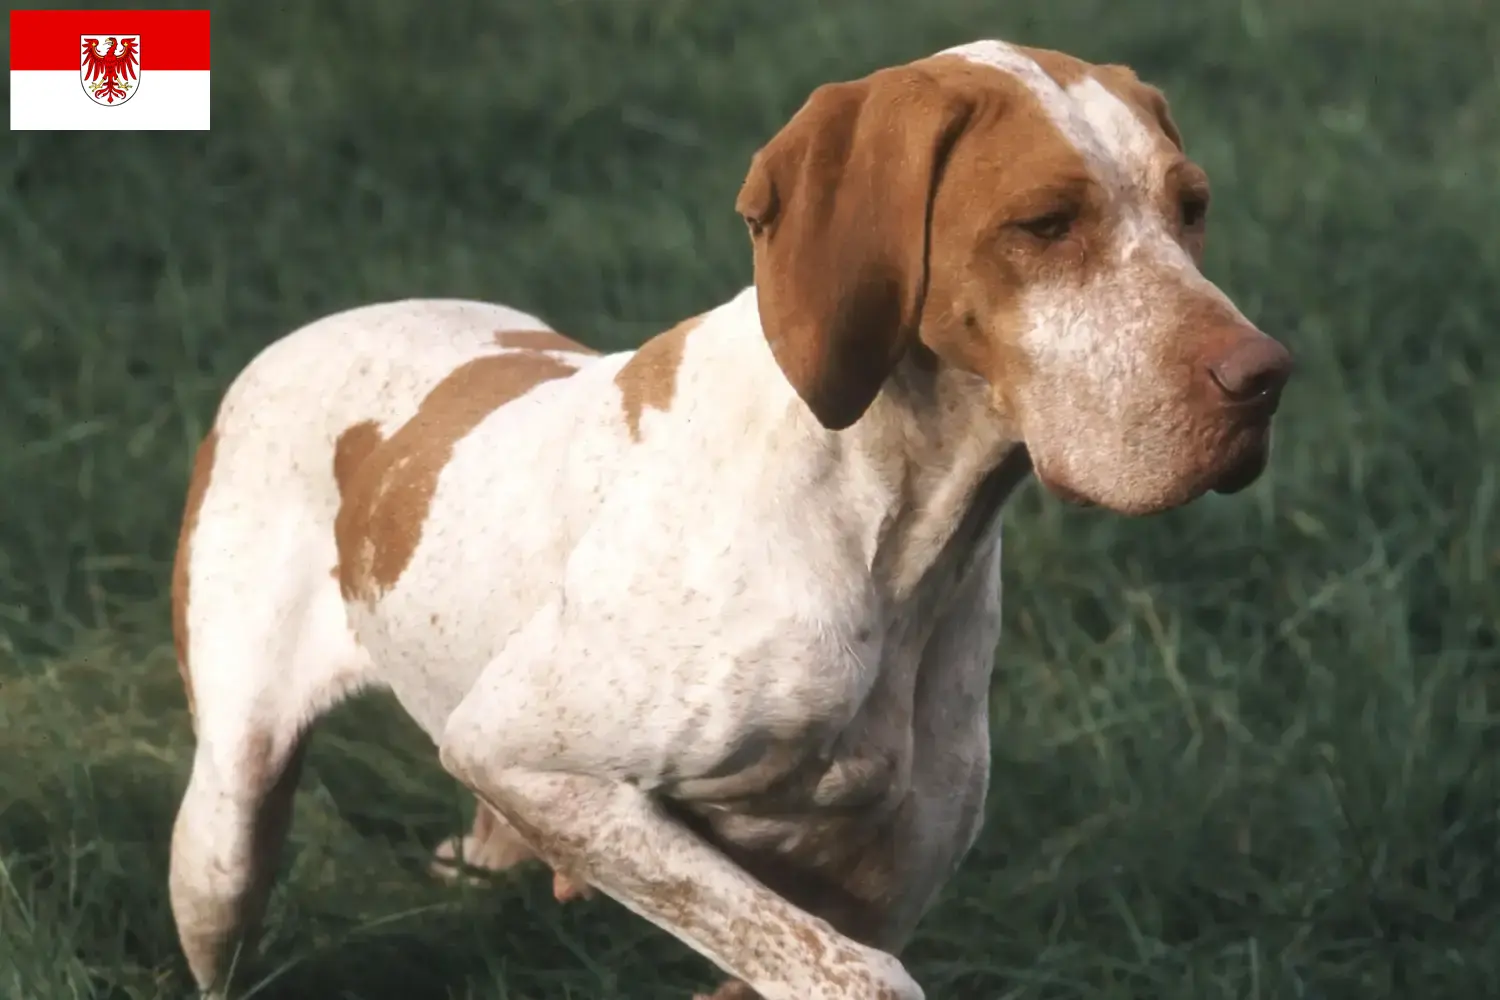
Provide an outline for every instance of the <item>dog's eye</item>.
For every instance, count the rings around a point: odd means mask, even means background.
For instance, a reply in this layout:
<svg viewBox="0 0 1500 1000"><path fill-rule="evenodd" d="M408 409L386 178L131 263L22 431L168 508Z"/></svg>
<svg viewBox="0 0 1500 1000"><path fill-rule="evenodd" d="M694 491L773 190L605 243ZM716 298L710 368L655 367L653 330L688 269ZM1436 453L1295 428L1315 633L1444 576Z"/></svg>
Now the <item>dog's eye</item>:
<svg viewBox="0 0 1500 1000"><path fill-rule="evenodd" d="M1014 223L1018 228L1043 241L1054 242L1067 236L1071 230L1077 217L1073 210L1060 210Z"/></svg>
<svg viewBox="0 0 1500 1000"><path fill-rule="evenodd" d="M1200 195L1186 195L1181 199L1180 208L1181 221L1183 226L1190 229L1198 227L1204 222L1208 209L1208 200Z"/></svg>

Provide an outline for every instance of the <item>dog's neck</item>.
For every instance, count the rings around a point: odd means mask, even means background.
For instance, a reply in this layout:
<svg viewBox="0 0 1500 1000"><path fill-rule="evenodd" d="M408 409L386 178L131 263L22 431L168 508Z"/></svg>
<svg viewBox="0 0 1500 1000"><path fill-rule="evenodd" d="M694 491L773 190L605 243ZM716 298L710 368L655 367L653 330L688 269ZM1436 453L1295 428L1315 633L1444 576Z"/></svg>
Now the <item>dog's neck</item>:
<svg viewBox="0 0 1500 1000"><path fill-rule="evenodd" d="M1029 456L1009 423L992 406L990 388L980 378L929 358L910 355L900 363L863 419L841 434L853 434L856 459L900 470L901 490L886 526L873 570L897 597L911 593L932 572L950 572L948 553L967 553L978 547L999 515L1002 506L1030 470Z"/></svg>
<svg viewBox="0 0 1500 1000"><path fill-rule="evenodd" d="M788 446L802 450L826 470L821 476L843 483L851 503L838 514L857 516L865 560L887 595L899 601L912 593L953 546L975 547L995 520L1003 503L1030 470L1030 460L1011 422L993 406L991 389L981 378L942 363L929 354L912 352L901 362L867 412L849 428L835 432L822 427L790 387L765 342L752 286L725 305L727 323L709 323L722 332L748 386L752 386L769 424L764 446L784 454Z"/></svg>

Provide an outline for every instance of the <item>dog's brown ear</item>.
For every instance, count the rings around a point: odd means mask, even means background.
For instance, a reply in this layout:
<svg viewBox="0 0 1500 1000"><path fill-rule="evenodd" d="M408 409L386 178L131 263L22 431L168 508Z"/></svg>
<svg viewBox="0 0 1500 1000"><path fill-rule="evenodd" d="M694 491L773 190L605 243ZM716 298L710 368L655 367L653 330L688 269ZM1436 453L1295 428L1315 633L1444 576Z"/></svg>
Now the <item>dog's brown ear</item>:
<svg viewBox="0 0 1500 1000"><path fill-rule="evenodd" d="M915 338L927 285L927 263L932 199L946 154L968 120L971 103L919 70L899 66L856 81L824 85L813 92L804 107L754 157L735 204L751 231L760 318L773 356L793 388L823 426L837 430L853 424L872 403L891 370Z"/></svg>

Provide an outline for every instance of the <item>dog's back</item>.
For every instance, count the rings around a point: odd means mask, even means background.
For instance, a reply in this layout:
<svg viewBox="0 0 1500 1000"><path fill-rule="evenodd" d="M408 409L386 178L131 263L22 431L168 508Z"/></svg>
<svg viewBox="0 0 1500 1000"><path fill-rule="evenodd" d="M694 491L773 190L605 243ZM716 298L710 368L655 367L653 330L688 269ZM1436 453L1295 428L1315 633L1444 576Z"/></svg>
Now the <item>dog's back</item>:
<svg viewBox="0 0 1500 1000"><path fill-rule="evenodd" d="M243 774L246 764L275 788L251 790L274 799L272 827L284 822L296 780L299 734L289 732L287 745L265 746L265 731L286 732L286 727L259 727L256 720L280 716L287 704L319 711L368 682L369 659L352 636L340 587L336 530L342 489L379 442L411 419L433 391L475 365L513 362L523 371L546 367L549 379L564 376L593 361L596 353L558 334L534 316L500 305L458 300L403 300L347 310L306 325L266 347L231 384L195 459L173 574L173 629L179 663L199 738L192 790L174 832L175 871L264 872L266 864L238 864L235 859L261 856L279 839L275 830L245 828L214 802L230 789L212 787L215 775ZM215 940L236 917L174 876L173 893L190 961L202 972L211 959L191 942ZM262 898L264 887L253 886L247 898ZM277 681L268 685L268 663Z"/></svg>

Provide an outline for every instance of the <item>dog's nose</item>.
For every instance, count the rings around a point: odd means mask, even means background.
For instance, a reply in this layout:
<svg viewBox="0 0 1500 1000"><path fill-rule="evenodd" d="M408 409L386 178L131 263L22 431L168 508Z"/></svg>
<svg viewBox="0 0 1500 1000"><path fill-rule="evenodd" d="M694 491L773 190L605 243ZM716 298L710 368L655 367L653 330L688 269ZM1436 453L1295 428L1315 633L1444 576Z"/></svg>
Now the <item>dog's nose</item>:
<svg viewBox="0 0 1500 1000"><path fill-rule="evenodd" d="M1259 402L1274 405L1292 372L1293 366L1291 355L1283 345L1269 336L1257 335L1242 340L1208 367L1209 376L1227 399L1236 403L1250 403Z"/></svg>

